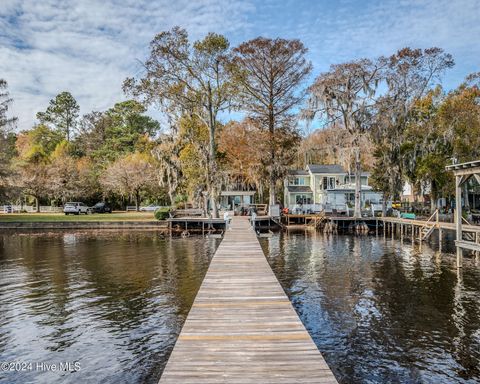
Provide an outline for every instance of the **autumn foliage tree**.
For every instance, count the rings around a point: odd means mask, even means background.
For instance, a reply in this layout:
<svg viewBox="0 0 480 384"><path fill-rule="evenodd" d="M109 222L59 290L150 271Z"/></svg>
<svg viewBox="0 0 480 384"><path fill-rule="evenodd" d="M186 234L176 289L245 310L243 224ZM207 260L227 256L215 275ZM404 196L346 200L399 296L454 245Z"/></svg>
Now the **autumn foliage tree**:
<svg viewBox="0 0 480 384"><path fill-rule="evenodd" d="M406 47L388 57L383 57L378 59L383 65L382 81L386 90L382 94L377 100L374 129L372 131L372 139L375 144L376 165L373 172L372 179L378 189L384 193L386 199L399 197L402 191L405 177L406 167L411 169L415 168L414 158L404 157L402 151L407 128L412 120L416 103L435 87L440 81L441 76L446 70L454 65L453 57L439 48L415 49Z"/></svg>
<svg viewBox="0 0 480 384"><path fill-rule="evenodd" d="M304 112L304 116L311 121L318 115L329 123L336 123L347 131L351 137L351 143L354 154L355 186L355 200L354 217L361 217L360 195L361 191L361 175L362 169L361 165L360 142L362 138L372 128L376 91L381 75L379 64L366 58L355 61L331 66L330 70L319 75L309 90L309 100L308 105Z"/></svg>
<svg viewBox="0 0 480 384"><path fill-rule="evenodd" d="M299 147L295 164L296 168L304 168L309 164L338 164L344 167L350 175L353 173L354 165L352 161L355 149L353 142L352 137L347 130L337 124L333 124L323 128L317 129L303 139ZM362 170L371 171L374 165L373 147L373 143L368 135L364 135L359 138L358 144L361 155Z"/></svg>
<svg viewBox="0 0 480 384"><path fill-rule="evenodd" d="M101 184L105 190L134 200L135 204L136 210L139 211L141 197L143 193L158 187L158 183L156 179L157 175L155 171L153 159L148 154L138 153L133 153L119 159L112 163L105 171L101 180Z"/></svg>
<svg viewBox="0 0 480 384"><path fill-rule="evenodd" d="M223 128L218 139L219 145L219 150L224 156L225 171L227 174L227 179L233 189L248 189L256 188L260 195L263 195L264 181L268 176L261 162L262 153L265 140L264 133L252 119L245 119L241 121L231 121Z"/></svg>
<svg viewBox="0 0 480 384"><path fill-rule="evenodd" d="M218 192L218 183L216 179L217 167L215 133L218 126L218 115L231 107L234 87L225 69L226 59L229 54L229 42L224 36L214 33L210 33L202 40L197 41L191 44L186 30L175 26L172 30L158 33L150 44L150 55L144 64L145 73L143 77L137 80L132 78L126 79L124 86L125 91L139 97L147 104L156 103L173 122L174 127L184 115L195 115L205 126L208 130L209 135L208 148L208 172L206 180L207 193L210 197L214 217L218 217L217 204Z"/></svg>
<svg viewBox="0 0 480 384"><path fill-rule="evenodd" d="M238 87L238 101L241 109L265 132L264 139L264 144L268 158L266 165L269 185L269 201L270 205L276 204L276 184L286 173L288 164L283 161L279 161L279 155L284 148L285 142L284 138L298 136L295 116L292 111L302 101L304 93L301 87L312 68L311 64L306 58L307 49L300 40L288 40L279 38L273 39L259 37L241 44L233 50L233 55L230 62L229 69L233 80Z"/></svg>

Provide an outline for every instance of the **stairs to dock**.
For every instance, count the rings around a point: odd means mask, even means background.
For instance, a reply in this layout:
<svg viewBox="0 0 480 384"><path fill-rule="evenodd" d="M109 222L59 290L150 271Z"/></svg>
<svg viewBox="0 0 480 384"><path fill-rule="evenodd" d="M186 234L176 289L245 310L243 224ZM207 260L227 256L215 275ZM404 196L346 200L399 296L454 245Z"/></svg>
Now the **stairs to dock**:
<svg viewBox="0 0 480 384"><path fill-rule="evenodd" d="M438 208L430 217L421 228L420 231L419 239L420 241L424 241L428 239L431 235L436 227L438 222L438 213L439 215Z"/></svg>

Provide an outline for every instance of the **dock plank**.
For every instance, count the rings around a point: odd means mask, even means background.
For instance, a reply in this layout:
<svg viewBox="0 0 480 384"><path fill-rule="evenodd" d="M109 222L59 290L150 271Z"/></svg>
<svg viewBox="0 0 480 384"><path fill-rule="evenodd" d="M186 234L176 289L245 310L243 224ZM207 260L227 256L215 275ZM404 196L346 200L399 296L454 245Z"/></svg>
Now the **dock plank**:
<svg viewBox="0 0 480 384"><path fill-rule="evenodd" d="M182 383L236 383L240 384L255 383L275 384L286 383L337 383L336 379L299 318L265 258L255 234L245 217L234 217L231 225L215 254L160 380L159 384Z"/></svg>

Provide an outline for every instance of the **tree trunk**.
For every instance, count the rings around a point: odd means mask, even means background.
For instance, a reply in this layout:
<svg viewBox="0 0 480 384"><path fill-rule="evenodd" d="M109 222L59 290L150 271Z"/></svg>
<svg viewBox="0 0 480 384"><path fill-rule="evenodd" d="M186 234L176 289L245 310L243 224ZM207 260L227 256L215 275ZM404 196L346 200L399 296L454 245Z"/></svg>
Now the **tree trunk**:
<svg viewBox="0 0 480 384"><path fill-rule="evenodd" d="M210 197L210 202L212 206L212 217L214 218L218 218L219 216L218 208L217 203L217 193L216 188L213 184L213 181L212 183Z"/></svg>
<svg viewBox="0 0 480 384"><path fill-rule="evenodd" d="M269 205L271 206L275 204L276 203L275 198L275 181L273 175L270 176L269 189Z"/></svg>
<svg viewBox="0 0 480 384"><path fill-rule="evenodd" d="M430 202L430 211L432 215L433 213L436 209L436 199L434 194L432 192Z"/></svg>
<svg viewBox="0 0 480 384"><path fill-rule="evenodd" d="M208 217L208 198L207 194L202 194L203 198L203 205L205 216L206 217Z"/></svg>
<svg viewBox="0 0 480 384"><path fill-rule="evenodd" d="M135 192L135 202L136 212L139 212L140 198L140 194L138 190L136 191Z"/></svg>
<svg viewBox="0 0 480 384"><path fill-rule="evenodd" d="M275 149L275 118L273 106L273 80L271 83L269 111L268 123L268 127L270 136L270 155L271 159L270 168L269 193L269 205L271 206L276 203L275 198L275 186L276 182L275 171L275 162L276 158Z"/></svg>
<svg viewBox="0 0 480 384"><path fill-rule="evenodd" d="M35 197L35 204L36 212L39 213L40 213L40 210L39 201L38 197Z"/></svg>
<svg viewBox="0 0 480 384"><path fill-rule="evenodd" d="M218 218L219 216L217 204L217 193L215 184L216 180L216 154L215 137L216 121L213 110L212 99L212 92L210 82L208 82L208 89L209 101L208 105L209 119L209 161L208 168L210 173L207 186L208 191L210 198L212 213L212 218Z"/></svg>
<svg viewBox="0 0 480 384"><path fill-rule="evenodd" d="M382 202L382 217L386 217L387 215L387 198L385 194L384 195Z"/></svg>
<svg viewBox="0 0 480 384"><path fill-rule="evenodd" d="M173 208L174 204L174 198L173 193L174 193L172 184L170 174L170 172L167 172L167 176L168 192L170 203L170 204Z"/></svg>
<svg viewBox="0 0 480 384"><path fill-rule="evenodd" d="M463 192L464 196L464 206L466 210L469 210L470 208L469 197L468 190L468 186L466 182L465 182L463 186L464 190Z"/></svg>
<svg viewBox="0 0 480 384"><path fill-rule="evenodd" d="M360 152L360 148L357 146L355 149L355 200L354 217L358 218L361 217L361 171Z"/></svg>

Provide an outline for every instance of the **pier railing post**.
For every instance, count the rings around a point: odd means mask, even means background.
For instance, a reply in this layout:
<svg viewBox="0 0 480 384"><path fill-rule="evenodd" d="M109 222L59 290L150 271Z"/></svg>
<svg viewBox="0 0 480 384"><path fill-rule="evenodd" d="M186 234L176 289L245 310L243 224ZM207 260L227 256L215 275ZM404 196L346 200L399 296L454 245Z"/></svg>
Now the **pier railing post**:
<svg viewBox="0 0 480 384"><path fill-rule="evenodd" d="M456 240L458 242L462 241L463 236L462 235L462 209L461 198L462 192L461 188L462 182L462 176L456 175L456 187L455 192L456 196L455 215ZM463 250L457 242L457 267L462 267L463 257Z"/></svg>

